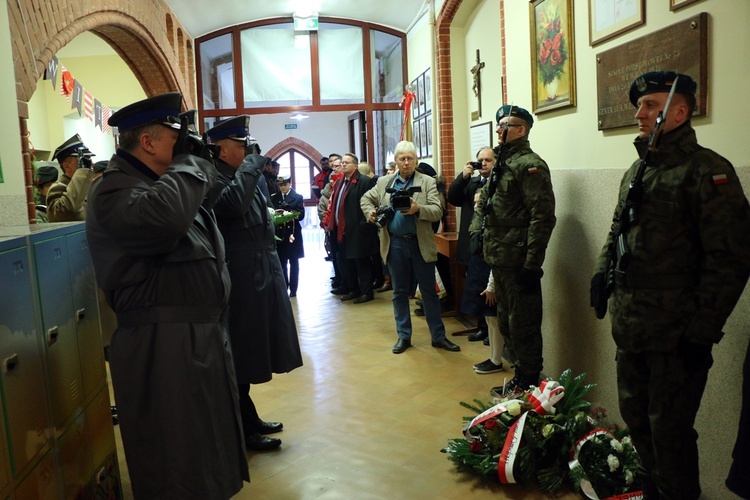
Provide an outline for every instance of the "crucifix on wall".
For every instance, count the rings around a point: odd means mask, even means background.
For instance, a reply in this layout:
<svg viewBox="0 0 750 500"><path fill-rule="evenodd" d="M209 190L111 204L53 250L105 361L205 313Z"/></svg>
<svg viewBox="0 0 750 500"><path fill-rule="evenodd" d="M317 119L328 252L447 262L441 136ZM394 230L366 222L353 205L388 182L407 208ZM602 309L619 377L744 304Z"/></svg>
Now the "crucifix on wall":
<svg viewBox="0 0 750 500"><path fill-rule="evenodd" d="M485 63L480 61L480 51L478 48L476 51L476 65L471 68L471 72L473 76L473 84L472 88L475 96L477 97L478 103L478 110L476 113L476 118L474 118L474 113L472 113L472 118L475 119L481 117L482 108L481 103L481 70L485 67Z"/></svg>

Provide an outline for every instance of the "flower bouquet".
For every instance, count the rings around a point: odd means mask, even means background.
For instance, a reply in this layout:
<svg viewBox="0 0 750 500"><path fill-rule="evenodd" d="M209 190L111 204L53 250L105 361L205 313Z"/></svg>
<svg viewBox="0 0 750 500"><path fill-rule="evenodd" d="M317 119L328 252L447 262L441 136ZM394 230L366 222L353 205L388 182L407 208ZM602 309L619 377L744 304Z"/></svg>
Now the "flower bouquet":
<svg viewBox="0 0 750 500"><path fill-rule="evenodd" d="M467 422L463 438L449 440L448 446L442 450L462 470L476 473L487 478L497 476L502 483L519 483L536 486L544 492L554 492L566 485L581 489L590 499L619 498L640 498L639 459L626 432L606 421L606 412L599 408L593 410L584 396L595 384L583 384L585 373L573 378L569 369L557 381L545 380L537 387L502 398L491 406L474 399L475 406L462 401L461 405L479 414L473 418L464 418Z"/></svg>
<svg viewBox="0 0 750 500"><path fill-rule="evenodd" d="M282 209L273 210L272 214L274 226L278 229L282 227L286 224L300 217L300 213L296 211L287 211ZM275 234L275 241L282 241L282 238ZM294 240L293 236L289 236L290 242ZM269 208L270 212L272 209Z"/></svg>
<svg viewBox="0 0 750 500"><path fill-rule="evenodd" d="M564 68L564 64L568 57L565 41L565 34L562 30L562 21L558 10L555 7L541 12L537 24L537 38L539 73L542 82L545 86L550 83L556 78L562 75Z"/></svg>

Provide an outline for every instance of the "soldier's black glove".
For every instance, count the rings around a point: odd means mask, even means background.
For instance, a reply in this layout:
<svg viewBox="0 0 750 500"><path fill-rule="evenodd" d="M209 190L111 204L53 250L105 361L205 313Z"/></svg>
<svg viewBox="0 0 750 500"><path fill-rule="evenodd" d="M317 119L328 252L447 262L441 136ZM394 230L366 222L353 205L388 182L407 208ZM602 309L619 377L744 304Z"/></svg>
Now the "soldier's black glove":
<svg viewBox="0 0 750 500"><path fill-rule="evenodd" d="M469 243L470 254L473 255L482 256L483 252L482 231L476 231L470 234L470 245Z"/></svg>
<svg viewBox="0 0 750 500"><path fill-rule="evenodd" d="M697 370L704 369L708 370L711 366L713 362L711 354L713 344L702 344L690 341L683 337L679 342L676 350L682 359L686 371L691 373Z"/></svg>
<svg viewBox="0 0 750 500"><path fill-rule="evenodd" d="M606 276L604 272L598 272L591 278L590 293L590 305L594 310L596 318L603 319L606 314L609 295L606 289Z"/></svg>
<svg viewBox="0 0 750 500"><path fill-rule="evenodd" d="M541 293L541 279L543 275L543 270L535 271L523 267L520 272L519 279L522 293Z"/></svg>
<svg viewBox="0 0 750 500"><path fill-rule="evenodd" d="M189 154L197 156L210 162L213 164L214 158L212 150L212 146L207 144L199 135L191 134L187 136L187 141L189 149Z"/></svg>
<svg viewBox="0 0 750 500"><path fill-rule="evenodd" d="M190 136L190 132L188 129L189 125L189 121L187 116L181 116L180 119L181 123L181 127L176 141L173 147L173 158L179 155L184 154L190 154L190 146L188 142L188 137Z"/></svg>

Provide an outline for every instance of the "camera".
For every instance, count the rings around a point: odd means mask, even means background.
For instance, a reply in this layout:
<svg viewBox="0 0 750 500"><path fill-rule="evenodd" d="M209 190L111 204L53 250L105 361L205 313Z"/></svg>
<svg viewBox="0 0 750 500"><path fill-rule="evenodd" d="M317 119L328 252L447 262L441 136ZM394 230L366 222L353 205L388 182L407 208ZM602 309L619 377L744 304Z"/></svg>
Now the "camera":
<svg viewBox="0 0 750 500"><path fill-rule="evenodd" d="M406 189L400 189L388 188L385 192L391 193L390 204L393 210L404 211L408 211L411 207L411 195L417 192L421 192L421 186L413 186Z"/></svg>
<svg viewBox="0 0 750 500"><path fill-rule="evenodd" d="M378 228L382 228L387 226L390 221L392 220L395 215L395 211L392 207L385 205L381 205L376 209L376 213L375 224Z"/></svg>
<svg viewBox="0 0 750 500"><path fill-rule="evenodd" d="M472 161L468 163L472 166L472 168L475 170L479 169L480 171L482 168L482 162L478 161Z"/></svg>

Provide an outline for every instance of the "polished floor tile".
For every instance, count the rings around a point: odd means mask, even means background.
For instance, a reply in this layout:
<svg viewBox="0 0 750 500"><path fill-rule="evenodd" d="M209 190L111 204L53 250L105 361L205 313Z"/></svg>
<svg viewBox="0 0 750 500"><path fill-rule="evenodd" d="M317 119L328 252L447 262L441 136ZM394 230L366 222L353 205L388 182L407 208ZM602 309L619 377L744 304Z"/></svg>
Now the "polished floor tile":
<svg viewBox="0 0 750 500"><path fill-rule="evenodd" d="M477 498L540 499L553 498L519 486L501 486L495 481L485 482L472 475L459 472L440 450L448 439L461 436L462 418L470 413L458 403L478 398L489 402L489 389L513 375L508 371L487 375L476 375L471 366L488 358L490 349L479 342L468 342L464 336L451 337L463 350L457 353L432 348L424 318L413 316L413 347L396 356L390 351L396 339L390 292L376 294L375 300L364 304L343 303L329 292L330 263L324 261L320 245L306 245L307 256L300 261L301 272L299 294L292 299L305 365L289 374L276 375L270 383L252 386L251 393L263 419L284 422L284 431L274 435L284 442L278 451L248 454L251 480L235 499L438 499ZM126 499L131 495L118 434L118 444ZM449 333L466 329L456 318L443 318ZM554 498L577 499L581 496L570 493Z"/></svg>

